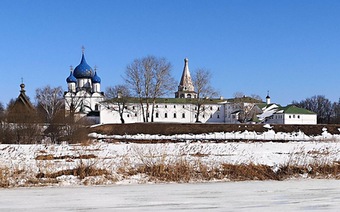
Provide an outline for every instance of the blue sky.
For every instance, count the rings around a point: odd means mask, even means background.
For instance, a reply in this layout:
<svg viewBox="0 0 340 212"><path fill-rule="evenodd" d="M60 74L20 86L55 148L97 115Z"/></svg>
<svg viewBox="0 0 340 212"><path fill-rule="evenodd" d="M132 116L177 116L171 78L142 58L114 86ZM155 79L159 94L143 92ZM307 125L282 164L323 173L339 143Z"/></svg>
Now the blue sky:
<svg viewBox="0 0 340 212"><path fill-rule="evenodd" d="M324 95L332 101L338 101L340 93L340 1L322 0L277 1L267 0L225 0L221 1L149 0L122 1L108 0L89 1L83 0L33 0L14 1L10 0L2 0L0 14L0 64L2 76L0 86L1 91L0 100L5 106L10 99L18 96L22 76L28 93L34 103L35 89L46 85L67 87L65 79L69 76L69 66L77 66L81 58L81 45L86 47L85 53L88 64L92 67L97 66L98 74L102 79L102 91L107 87L122 83L125 67L135 59L150 55L164 57L173 64L173 76L179 80L182 72L185 57L189 58L189 66L192 73L197 68L208 68L212 74L212 85L226 98L231 98L235 92L242 92L247 95L258 94L264 98L269 90L272 101L285 105L294 100L301 100L314 95Z"/></svg>

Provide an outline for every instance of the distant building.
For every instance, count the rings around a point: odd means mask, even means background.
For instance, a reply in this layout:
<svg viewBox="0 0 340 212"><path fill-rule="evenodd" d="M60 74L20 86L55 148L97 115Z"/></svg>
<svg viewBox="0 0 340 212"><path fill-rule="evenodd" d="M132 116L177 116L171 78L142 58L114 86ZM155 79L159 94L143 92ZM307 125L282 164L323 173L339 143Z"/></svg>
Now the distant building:
<svg viewBox="0 0 340 212"><path fill-rule="evenodd" d="M184 66L177 92L175 94L175 98L160 98L156 99L153 115L153 122L159 122L186 123L196 123L197 113L197 95L191 76L188 64L188 60L187 57L184 61ZM254 115L262 112L256 105L261 102L261 101L248 97L243 97L241 98L225 99L221 98L213 99L203 99L204 103L199 114L199 122L204 123L240 123L241 117L243 122L254 122L253 119ZM100 123L121 123L119 111L119 107L121 107L120 98L108 100L101 103L100 116ZM130 97L125 105L123 116L125 123L143 122L143 115L139 99ZM151 108L147 115L151 116L152 114Z"/></svg>
<svg viewBox="0 0 340 212"><path fill-rule="evenodd" d="M259 119L263 121L264 123L275 124L293 124L310 125L317 124L317 114L313 112L306 109L297 107L293 105L290 105L283 107L277 104L269 104L262 107L263 112L260 116L259 114Z"/></svg>
<svg viewBox="0 0 340 212"><path fill-rule="evenodd" d="M21 89L19 95L15 101L10 107L8 111L8 116L7 118L8 122L23 123L32 122L32 116L33 118L36 112L34 106L33 106L25 92L25 84L23 83L19 85Z"/></svg>
<svg viewBox="0 0 340 212"><path fill-rule="evenodd" d="M94 70L86 63L83 47L81 60L79 65L74 69L71 66L70 75L66 80L68 87L68 91L64 93L65 103L65 107L66 115L74 117L75 119L79 119L86 116L89 118L94 120L94 122L99 122L99 103L104 100L104 94L101 90L101 78L97 74L96 67Z"/></svg>
<svg viewBox="0 0 340 212"><path fill-rule="evenodd" d="M83 50L80 64L73 70L71 67L70 76L66 79L68 86L68 90L65 94L65 108L68 115L72 115L78 118L84 117L91 118L97 123L105 124L112 123L122 123L121 114L125 124L128 123L144 122L141 104L139 98L127 98L123 106L121 96L109 100L104 98L104 93L100 91L100 87L101 79L97 76L96 68L94 71L86 62ZM222 99L224 98L210 99L204 99L204 103L199 114L199 122L206 123L227 123L231 124L238 123L261 123L284 124L316 124L316 114L304 109L293 106L282 107L276 104L272 104L268 93L264 102L245 96L240 98ZM150 106L150 110L143 114L152 117L154 122L196 123L197 109L197 96L190 72L187 57L184 60L184 67L178 89L175 93L175 98L159 98L155 100L154 107Z"/></svg>

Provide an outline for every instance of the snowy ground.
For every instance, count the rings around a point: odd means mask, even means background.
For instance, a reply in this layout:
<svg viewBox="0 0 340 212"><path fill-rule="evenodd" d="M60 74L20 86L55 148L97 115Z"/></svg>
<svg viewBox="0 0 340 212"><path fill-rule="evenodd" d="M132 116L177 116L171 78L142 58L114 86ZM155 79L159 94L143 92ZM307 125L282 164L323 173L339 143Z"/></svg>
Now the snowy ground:
<svg viewBox="0 0 340 212"><path fill-rule="evenodd" d="M56 211L147 211L339 211L340 205L340 183L335 180L312 180L267 181L230 182L189 184L162 184L124 185L81 187L70 187L26 188L4 189L0 190L0 211L47 211L51 212Z"/></svg>
<svg viewBox="0 0 340 212"><path fill-rule="evenodd" d="M120 143L94 142L88 145L49 144L29 145L10 145L0 144L0 182L2 177L6 177L6 169L15 174L10 183L16 187L23 186L41 185L35 181L38 173L53 173L58 171L72 169L82 164L93 166L108 170L113 174L111 179L99 176L82 178L72 175L63 175L56 177L51 187L0 189L0 211L120 211L124 210L137 211L171 211L175 210L186 211L208 210L221 211L337 211L340 207L340 184L338 180L319 180L302 178L283 181L218 182L179 184L175 183L165 184L155 184L144 175L122 176L117 170L121 168L136 167L145 164L161 162L168 163L181 159L193 162L198 161L210 167L216 167L223 163L236 164L262 164L271 166L274 171L281 165L289 163L305 165L318 163L325 164L340 163L340 143L337 135L330 135L325 131L321 137L308 137L301 133L295 134L293 141L284 143L276 142L192 142L193 140L220 139L230 137L247 139L261 137L274 137L283 136L287 138L290 134L275 133L263 135L259 135L250 132L230 134L219 133L204 135L182 135L182 142L154 144ZM119 138L114 136L92 135L100 140ZM158 139L163 136L136 135L144 139ZM83 185L107 185L85 187Z"/></svg>
<svg viewBox="0 0 340 212"><path fill-rule="evenodd" d="M144 164L162 162L170 163L182 159L189 161L198 161L211 167L216 167L224 163L237 164L246 163L263 164L271 166L274 171L280 165L288 163L305 165L311 163L339 163L340 159L340 143L327 141L321 142L312 141L304 142L294 142L285 143L271 142L236 142L214 143L187 142L156 144L114 143L96 142L89 145L70 145L66 144L56 145L52 144L46 145L0 145L0 168L8 167L11 170L22 170L14 180L16 186L23 186L27 185L27 176L34 178L39 173L52 173L63 170L72 169L81 163L108 170L113 173L115 179L105 179L98 177L87 178L81 180L77 177L72 175L64 175L56 178L57 184L65 186L70 185L93 184L119 184L144 183L148 181L145 177L137 175L130 177L122 176L116 173L118 168L131 167L136 167ZM79 159L78 156L88 156L89 154L95 157L91 159ZM42 156L53 156L55 159L37 159Z"/></svg>

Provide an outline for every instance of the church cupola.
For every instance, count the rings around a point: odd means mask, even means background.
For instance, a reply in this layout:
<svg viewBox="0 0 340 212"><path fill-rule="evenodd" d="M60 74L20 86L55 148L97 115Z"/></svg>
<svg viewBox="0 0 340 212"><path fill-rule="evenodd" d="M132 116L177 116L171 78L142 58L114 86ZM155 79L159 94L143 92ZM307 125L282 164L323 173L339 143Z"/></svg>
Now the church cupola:
<svg viewBox="0 0 340 212"><path fill-rule="evenodd" d="M95 70L94 75L92 78L93 88L93 92L95 92L99 93L100 91L100 87L101 79L97 74L97 69L95 66Z"/></svg>
<svg viewBox="0 0 340 212"><path fill-rule="evenodd" d="M82 56L80 64L77 66L76 67L73 72L74 77L77 79L77 90L91 90L92 88L92 79L94 76L94 72L91 67L87 64L84 54L85 49L86 48L82 47Z"/></svg>
<svg viewBox="0 0 340 212"><path fill-rule="evenodd" d="M74 67L70 66L70 74L68 78L67 77L66 81L68 85L68 91L71 92L76 92L76 86L77 80L74 76L73 73L73 68Z"/></svg>
<svg viewBox="0 0 340 212"><path fill-rule="evenodd" d="M180 83L178 87L178 91L175 93L175 97L178 98L196 98L196 93L194 90L194 86L191 77L188 64L188 58L185 58L184 61L184 67Z"/></svg>
<svg viewBox="0 0 340 212"><path fill-rule="evenodd" d="M84 47L82 47L82 56L80 64L75 68L73 74L77 79L84 78L92 78L94 75L94 73L92 69L87 63L84 55L84 51L85 51Z"/></svg>
<svg viewBox="0 0 340 212"><path fill-rule="evenodd" d="M266 102L267 106L268 105L272 102L271 101L269 94L269 91L267 91Z"/></svg>

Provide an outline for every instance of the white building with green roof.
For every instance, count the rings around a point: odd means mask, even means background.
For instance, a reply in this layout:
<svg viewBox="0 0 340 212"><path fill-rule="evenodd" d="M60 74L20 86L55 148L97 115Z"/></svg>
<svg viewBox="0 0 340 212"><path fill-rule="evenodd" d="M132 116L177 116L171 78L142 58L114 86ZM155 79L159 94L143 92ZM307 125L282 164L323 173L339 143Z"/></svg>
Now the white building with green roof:
<svg viewBox="0 0 340 212"><path fill-rule="evenodd" d="M258 116L260 120L261 120L265 123L272 124L291 124L312 125L317 124L317 114L313 112L306 109L300 108L294 105L290 105L283 107L277 104L269 104L262 108L263 112L263 113Z"/></svg>
<svg viewBox="0 0 340 212"><path fill-rule="evenodd" d="M65 105L67 111L71 111L70 106L76 107L74 112L88 116L92 114L99 117L97 123L103 124L116 123L135 123L147 121L155 122L182 123L196 123L198 118L198 122L205 123L224 123L228 124L247 123L291 124L316 124L317 119L316 114L310 111L290 105L285 107L275 104L270 104L269 92L266 98L266 103L253 98L244 96L239 98L223 99L224 98L213 99L209 98L199 99L190 74L187 57L184 61L184 66L181 79L176 93L174 98L141 99L132 97L119 97L111 99L105 99L103 92L100 91L100 84L101 80L86 62L83 51L81 63L70 74L67 80L69 90L65 94ZM74 99L79 100L79 107L73 103Z"/></svg>

